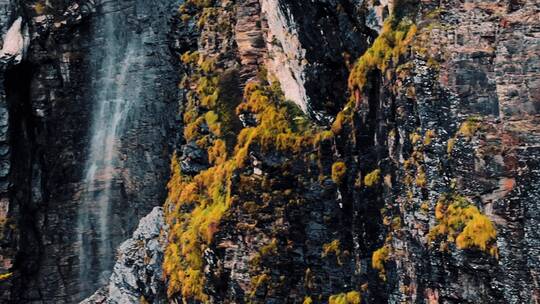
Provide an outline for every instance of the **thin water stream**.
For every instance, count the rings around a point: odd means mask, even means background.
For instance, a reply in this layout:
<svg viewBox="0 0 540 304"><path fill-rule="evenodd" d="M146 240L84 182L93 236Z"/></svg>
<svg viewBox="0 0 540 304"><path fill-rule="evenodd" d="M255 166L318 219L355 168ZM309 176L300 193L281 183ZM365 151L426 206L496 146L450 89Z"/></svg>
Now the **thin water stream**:
<svg viewBox="0 0 540 304"><path fill-rule="evenodd" d="M117 241L115 237L119 232L112 229L111 221L116 220L111 212L112 207L121 196L116 186L122 166L119 150L122 136L126 130L128 115L134 104L140 101L142 69L133 67L142 66L145 60L139 36L123 30L121 11L112 6L102 17L98 27L102 36L102 41L94 70L96 80L92 87L94 101L90 134L90 144L88 157L85 167L84 186L78 216L77 228L79 245L78 251L79 265L79 285L81 296L87 296L106 283L111 273ZM112 1L104 4L114 6L116 1Z"/></svg>

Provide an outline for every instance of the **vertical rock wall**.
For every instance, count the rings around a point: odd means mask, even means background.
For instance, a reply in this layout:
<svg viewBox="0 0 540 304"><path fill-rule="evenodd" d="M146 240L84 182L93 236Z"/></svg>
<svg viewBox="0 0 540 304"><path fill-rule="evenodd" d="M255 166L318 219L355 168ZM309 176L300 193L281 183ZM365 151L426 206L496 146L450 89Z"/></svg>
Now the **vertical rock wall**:
<svg viewBox="0 0 540 304"><path fill-rule="evenodd" d="M13 218L19 217L20 211L18 207L9 196L9 175L11 167L11 148L9 134L9 110L8 101L5 88L5 75L10 66L9 62L2 62L0 69L0 105L0 140L1 152L0 193L0 274L6 276L12 276L11 271L14 265L14 261L18 246L18 234L16 229L13 225ZM15 5L10 1L2 1L0 4L0 25L3 38L16 17L13 13ZM11 289L13 282L9 277L7 277L0 288L0 301L10 298L11 293Z"/></svg>
<svg viewBox="0 0 540 304"><path fill-rule="evenodd" d="M91 86L95 81L92 71L100 55L101 29L94 26L105 13L98 1L25 1L10 5L8 14L7 4L1 3L10 19L2 20L3 29L19 14L23 16L23 25L29 29L31 41L27 54L22 63L9 69L3 76L9 120L10 147L12 151L9 202L11 226L17 228L3 240L8 254L2 256L6 261L2 270L13 275L9 279L13 286L1 295L13 303L72 303L84 296L79 294L76 223L85 164L88 153L93 102ZM169 157L175 132L176 84L175 60L170 56L168 39L171 17L179 3L171 1L152 4L145 1L122 1L120 9L125 25L116 32L120 39L128 37L127 32L136 35L144 49L143 77L140 83L143 101L129 114L127 132L121 136L122 170L115 186L119 193L113 210L115 226L110 227L120 236L114 243L118 244L131 235L139 220L154 207L162 203L169 170ZM3 114L2 119L7 121L7 116Z"/></svg>
<svg viewBox="0 0 540 304"><path fill-rule="evenodd" d="M264 62L271 83L279 83L284 94L327 129L312 148L300 153L261 144L248 145L249 160L229 177L230 205L214 228L198 227L201 235L214 230L209 242L195 236L203 267L190 263L191 256L181 252L187 245L174 234L190 237L190 216L197 217L198 203L211 204L205 199L192 201L194 193L173 187L218 169L207 160L210 153L193 142L179 154L181 182L173 178L169 200L170 242L169 251L182 267L165 266L174 269L169 278L173 297L191 302L322 303L347 298L349 302L382 303L534 303L538 301L538 238L532 227L538 222L536 163L538 88L538 6L531 1L495 3L488 2L434 3L411 1L387 1L372 3L320 1L305 2L277 1L221 2L200 3L199 12L186 11L190 21L180 25L179 43L199 34L199 44L179 49L199 52L216 60L216 69L239 67L242 72L241 85L252 80L266 82L254 68ZM242 112L239 116L245 128L265 125L264 117ZM205 273L203 278L179 280L186 269ZM452 207L474 213L463 218L452 218ZM203 124L197 131L212 137L211 126ZM214 108L198 105L193 113L203 114ZM187 82L185 92L194 92L197 85ZM291 109L291 121L304 119ZM257 98L247 94L242 101L248 104ZM185 101L192 111L196 100ZM187 78L199 72L187 69ZM198 20L198 31L189 31ZM453 227L443 226L454 219ZM234 30L219 33L228 26ZM235 39L237 48L229 47Z"/></svg>

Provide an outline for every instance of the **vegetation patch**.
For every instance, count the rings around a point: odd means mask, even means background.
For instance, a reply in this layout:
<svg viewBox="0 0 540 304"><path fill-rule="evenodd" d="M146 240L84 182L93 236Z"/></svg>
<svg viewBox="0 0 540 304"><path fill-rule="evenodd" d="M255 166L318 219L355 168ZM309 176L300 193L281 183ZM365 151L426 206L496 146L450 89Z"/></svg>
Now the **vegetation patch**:
<svg viewBox="0 0 540 304"><path fill-rule="evenodd" d="M178 10L181 15L181 19L186 23L190 21L196 15L201 12L206 8L208 8L212 6L214 2L213 0L186 0L179 8L179 10Z"/></svg>
<svg viewBox="0 0 540 304"><path fill-rule="evenodd" d="M294 154L312 148L314 144L331 138L327 133L318 131L301 119L297 119L301 112L295 110L295 106L286 101L277 83L273 85L266 82L253 81L246 85L242 102L234 109L230 108L232 103L223 100L215 65L201 66L208 61L193 53L183 55L183 61L196 65L194 74L187 82L196 84L196 89L190 91L184 117L186 139L193 141L208 151L208 158L212 166L193 177L182 173L176 155L172 161L172 177L168 185L169 193L166 205L166 216L169 229L169 242L165 252L164 272L168 280L168 296L180 295L184 298L205 302L209 299L204 290L205 281L203 253L210 246L223 218L232 204L231 191L231 177L236 172L241 173L248 160L248 156L251 150L266 151L280 151ZM224 129L231 124L228 120L237 115L247 115L254 118L257 123L236 131ZM271 279L267 274L255 277L253 283L254 291ZM277 239L261 249L261 256L277 251ZM234 148L229 151L228 146L234 143ZM233 141L229 135L232 131L234 135ZM211 131L205 133L204 129Z"/></svg>
<svg viewBox="0 0 540 304"><path fill-rule="evenodd" d="M453 194L455 195L445 195L440 198L435 208L435 216L438 224L431 228L428 237L428 241L432 242L441 238L443 242L455 243L458 249L477 249L488 253L495 257L498 257L498 250L495 243L497 235L495 227L489 218L480 212L477 207L470 203L468 199L462 196Z"/></svg>
<svg viewBox="0 0 540 304"><path fill-rule="evenodd" d="M313 301L311 297L308 296L304 298L303 304L313 304Z"/></svg>
<svg viewBox="0 0 540 304"><path fill-rule="evenodd" d="M410 19L404 18L398 21L394 18L388 18L385 22L379 36L375 40L370 48L360 58L354 66L349 78L349 89L353 90L362 90L366 84L368 72L377 69L384 73L391 64L397 65L399 61L400 56L404 54L411 42L416 32L416 27Z"/></svg>
<svg viewBox="0 0 540 304"><path fill-rule="evenodd" d="M326 257L331 254L334 254L335 256L339 256L341 251L340 248L340 241L336 239L329 243L323 245L323 250L321 255L322 257Z"/></svg>
<svg viewBox="0 0 540 304"><path fill-rule="evenodd" d="M12 277L13 275L13 273L12 272L8 272L10 273L0 274L0 282L8 279Z"/></svg>
<svg viewBox="0 0 540 304"><path fill-rule="evenodd" d="M384 74L391 66L398 66L400 59L409 47L415 35L417 29L413 22L407 18L399 18L392 16L386 20L380 33L371 46L355 63L349 76L348 85L352 97L344 108L336 117L332 126L332 131L336 134L340 134L346 124L350 124L354 115L354 111L356 99L355 96L360 96L363 89L367 81L368 74L375 70L379 70Z"/></svg>
<svg viewBox="0 0 540 304"><path fill-rule="evenodd" d="M277 239L274 238L270 243L262 247L259 251L253 258L251 261L252 265L256 265L255 266L259 265L263 257L270 255L274 255L278 253L278 243Z"/></svg>
<svg viewBox="0 0 540 304"><path fill-rule="evenodd" d="M390 246L385 244L384 246L380 248L373 252L372 257L372 268L378 270L379 272L379 276L384 280L386 279L385 268L385 266L384 268L386 262L389 258L390 250Z"/></svg>
<svg viewBox="0 0 540 304"><path fill-rule="evenodd" d="M367 187L371 187L379 183L380 181L381 170L380 169L376 169L368 174L364 177L364 185Z"/></svg>
<svg viewBox="0 0 540 304"><path fill-rule="evenodd" d="M343 162L337 162L333 164L332 169L332 180L337 184L341 184L346 174L347 170L346 164Z"/></svg>
<svg viewBox="0 0 540 304"><path fill-rule="evenodd" d="M462 123L457 134L470 139L471 138L475 135L477 130L479 129L481 120L479 117L474 116L470 117Z"/></svg>
<svg viewBox="0 0 540 304"><path fill-rule="evenodd" d="M34 6L34 10L37 16L38 15L43 15L47 12L47 8L46 4L45 4L41 2L37 2Z"/></svg>
<svg viewBox="0 0 540 304"><path fill-rule="evenodd" d="M361 296L359 292L355 291L351 291L346 293L342 293L335 295L330 296L329 299L328 303L331 304L360 304L361 302Z"/></svg>

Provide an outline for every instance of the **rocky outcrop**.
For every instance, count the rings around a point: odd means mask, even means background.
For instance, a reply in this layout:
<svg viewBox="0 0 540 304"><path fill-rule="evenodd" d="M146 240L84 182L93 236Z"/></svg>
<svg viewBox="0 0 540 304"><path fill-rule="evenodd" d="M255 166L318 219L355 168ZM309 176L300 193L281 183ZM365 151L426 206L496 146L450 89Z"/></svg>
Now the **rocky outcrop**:
<svg viewBox="0 0 540 304"><path fill-rule="evenodd" d="M27 50L28 44L29 43L28 30L25 26L23 30L22 18L18 17L13 23L7 32L4 38L4 42L2 50L0 52L0 61L7 63L13 60L14 64L20 63Z"/></svg>
<svg viewBox="0 0 540 304"><path fill-rule="evenodd" d="M308 3L277 0L262 0L261 7L263 20L267 24L266 45L268 52L266 66L269 70L279 81L286 97L296 103L305 113L309 113L315 120L328 124L339 111L346 97L346 83L349 65L364 51L366 42L371 33L364 25L364 15L362 9L353 1L319 1Z"/></svg>
<svg viewBox="0 0 540 304"><path fill-rule="evenodd" d="M11 150L9 130L9 105L6 94L4 72L11 67L11 60L7 60L7 62L0 65L0 69L2 77L0 77L0 148L1 152L0 161L0 261L0 276L2 276L0 290L0 301L11 297L11 288L13 284L13 268L18 248L18 233L14 223L20 212L19 208L13 202L9 194L11 162ZM0 27L4 37L12 22L11 10L14 5L9 1L2 1L0 8Z"/></svg>
<svg viewBox="0 0 540 304"><path fill-rule="evenodd" d="M336 152L332 136L319 135L320 146L308 147L301 153L278 149L270 143L268 147L259 143L248 146L245 164L234 168L230 176L226 173L234 164L242 137L237 135L265 123L264 118L243 108L242 104L251 101L250 95L231 94L231 89L243 88L257 82L269 85L264 78L268 77L275 87L291 85L305 89L306 85L293 77L281 78L270 69L267 77L264 67L256 66L262 62L274 64L287 73L303 73L313 82L315 73L321 82L308 90L312 96L329 93L335 84L343 88L339 93L345 101L347 65L340 56L329 60L313 53L343 54L349 48L358 54L366 44L366 35L360 30L352 34L365 38L341 42L334 27L322 31L309 29L309 47L311 64L295 70L295 62L275 62L276 35L300 41L287 32L293 30L299 33L321 21L307 20L299 25L283 16L283 12L295 8L294 18L303 20L302 5L288 2L275 7L266 3L225 1L201 8L190 2L180 9L184 22L179 24L178 45L194 36L192 22L198 21L199 46L185 45L182 56L185 76L180 87L187 92L182 106L187 143L179 150L166 211L171 232L164 267L168 276L169 296L178 301L223 303L251 301L257 303L303 302L305 297L318 295L322 299L341 292L351 292L366 281L356 274L358 250L351 234L353 219L347 216L353 210L348 185L339 185L330 178ZM280 128L299 128L307 119L300 110L289 103L290 121L276 121L277 131L267 126L271 142ZM314 8L306 5L305 9L321 10L344 18L342 27L361 26L344 17L339 5L317 3ZM223 141L228 147L230 162L219 164L215 154ZM216 201L223 190L231 200L229 209L220 215L223 202ZM218 178L226 178L221 182L228 187L218 192L206 188L220 182ZM284 98L276 91L270 102L283 103L288 91L284 88ZM201 196L203 203L192 197L200 192L209 191ZM384 300L384 295L374 293L373 301ZM327 113L338 110L339 104L331 104ZM286 40L283 47L301 49ZM230 88L231 78L237 77L237 86ZM268 20L268 14L277 14L279 20ZM321 74L322 69L333 70L332 74ZM293 100L300 107L308 101ZM206 221L222 216L219 223ZM308 104L317 107L319 98ZM286 55L295 60L295 52ZM331 68L334 60L340 63Z"/></svg>
<svg viewBox="0 0 540 304"><path fill-rule="evenodd" d="M236 141L225 140L228 153L223 164L214 159L221 135L214 130L232 120L221 121L220 96L215 107L204 104L206 92L187 93L185 125L195 122L186 134L195 135L189 146L199 145L199 159L209 156L204 168L184 173L186 155L178 154L179 168L171 181L166 214L171 230L165 261L170 295L179 301L221 303L283 303L287 302L324 303L341 299L347 303L399 303L535 303L538 299L538 238L532 228L538 221L536 168L538 48L537 26L538 10L533 2L507 3L432 3L401 1L369 3L320 1L308 2L274 1L227 2L200 7L190 18L201 20L199 46L189 48L200 53L215 60L214 68L199 67L186 56L186 92L195 92L200 75L210 78L230 68L241 69L240 86L247 86L244 97L233 103L243 126L231 132L238 134ZM289 122L283 123L271 108L289 98L326 128L325 132L310 124L308 135L295 122L306 118L289 106ZM220 32L219 40L214 38L217 23L234 30ZM262 61L269 72L267 78L254 68ZM291 148L286 141L292 137L299 142ZM301 141L310 141L315 133L313 146L304 146ZM282 128L272 129L272 121L280 121ZM237 48L229 48L231 39L236 41ZM212 222L198 217L207 213ZM277 82L283 92L273 91ZM227 195L219 196L213 186Z"/></svg>
<svg viewBox="0 0 540 304"><path fill-rule="evenodd" d="M167 237L165 233L167 228L164 222L163 215L163 210L160 208L155 208L152 212L141 220L132 237L120 245L117 252L118 257L108 286L81 303L91 304L94 303L139 303L145 301L148 303L166 303L166 297L164 280L162 276L162 268L164 243Z"/></svg>

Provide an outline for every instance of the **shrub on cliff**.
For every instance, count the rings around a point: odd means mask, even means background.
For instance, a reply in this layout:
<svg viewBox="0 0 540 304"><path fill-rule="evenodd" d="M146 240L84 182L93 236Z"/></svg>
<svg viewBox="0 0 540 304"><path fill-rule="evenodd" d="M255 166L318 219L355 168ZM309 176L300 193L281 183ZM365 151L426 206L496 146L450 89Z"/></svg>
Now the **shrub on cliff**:
<svg viewBox="0 0 540 304"><path fill-rule="evenodd" d="M337 162L332 165L332 180L337 184L341 184L346 174L347 170L346 164L343 162Z"/></svg>
<svg viewBox="0 0 540 304"><path fill-rule="evenodd" d="M459 249L478 249L487 252L496 257L498 256L498 251L495 242L497 235L495 227L488 217L480 212L477 207L470 203L465 197L458 195L443 195L437 203L435 210L435 216L438 224L431 228L427 238L431 242L441 238L445 242L454 242Z"/></svg>

